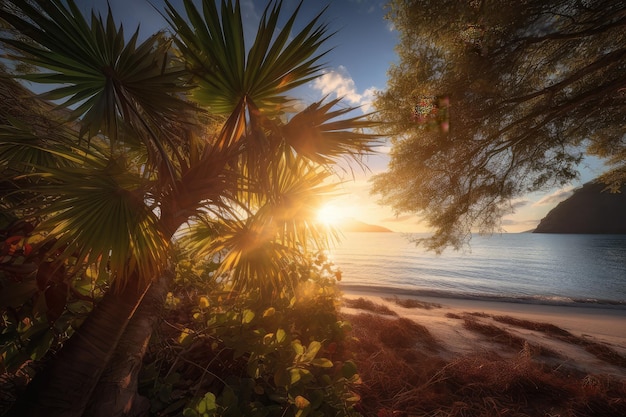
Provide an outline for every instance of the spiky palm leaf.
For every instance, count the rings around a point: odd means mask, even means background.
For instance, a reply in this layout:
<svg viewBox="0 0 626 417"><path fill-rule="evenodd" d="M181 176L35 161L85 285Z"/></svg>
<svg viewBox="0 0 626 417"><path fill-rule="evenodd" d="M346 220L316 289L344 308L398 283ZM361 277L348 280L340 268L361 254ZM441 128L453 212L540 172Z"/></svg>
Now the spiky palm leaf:
<svg viewBox="0 0 626 417"><path fill-rule="evenodd" d="M110 149L101 139L95 138L89 145L77 139L77 132L69 126L57 122L44 129L40 126L33 126L9 117L10 124L0 125L0 160L2 187L2 208L23 216L35 216L39 223L37 231L45 234L54 244L52 250L58 251L61 258L78 259L77 267L87 264L100 265L102 273L107 267L114 277L120 277L124 280L134 272L145 278L154 276L163 263L166 249L154 214L144 203L145 192L152 184L142 174L140 167L130 162L125 167L124 158L113 159L109 153Z"/></svg>
<svg viewBox="0 0 626 417"><path fill-rule="evenodd" d="M326 25L318 25L319 15L290 40L298 9L277 33L278 18L282 2L271 2L264 11L255 41L246 55L243 25L239 1L222 0L219 13L214 1L206 0L202 1L202 11L198 10L191 0L184 0L187 19L182 15L166 0L167 10L170 22L177 32L177 45L187 62L191 72L196 76L198 85L193 94L195 99L214 113L231 115L240 112L249 101L265 113L281 113L289 99L285 96L286 92L315 78L315 73L322 67L316 63L323 54L316 54L317 50L327 38Z"/></svg>
<svg viewBox="0 0 626 417"><path fill-rule="evenodd" d="M335 185L327 182L331 172L301 157L289 162L285 156L276 158L266 177L271 186L262 193L257 194L246 191L239 200L250 205L246 209L228 216L206 218L189 229L183 238L184 246L198 256L222 256L222 262L218 272L228 274L236 289L261 288L273 290L290 281L288 265L303 261L306 253L327 247L338 238L336 232L316 222L316 213L323 201L335 192Z"/></svg>
<svg viewBox="0 0 626 417"><path fill-rule="evenodd" d="M196 142L196 146L191 146L191 150L186 156L186 163L181 169L181 177L174 187L166 187L156 199L160 203L161 217L164 228L168 231L168 235L173 235L181 224L207 213L213 213L218 216L226 215L236 206L241 177L240 172L233 168L233 160L236 156L228 149L213 146L206 141Z"/></svg>
<svg viewBox="0 0 626 417"><path fill-rule="evenodd" d="M0 125L0 209L10 211L15 215L26 217L36 215L40 208L48 204L50 200L48 196L42 195L32 188L49 182L39 174L40 167L50 167L62 169L80 164L85 153L74 148L76 140L71 134L71 130L62 125L57 125L43 138L34 132L32 126L22 121L10 118L7 125ZM85 151L90 153L97 152L97 149L93 148Z"/></svg>
<svg viewBox="0 0 626 417"><path fill-rule="evenodd" d="M13 176L19 174L26 174L33 171L35 166L68 166L68 161L64 158L57 158L54 152L55 149L62 150L63 137L58 134L55 140L47 141L42 141L40 137L31 132L26 125L16 120L11 120L11 125L0 125L0 166L4 168L3 176Z"/></svg>
<svg viewBox="0 0 626 417"><path fill-rule="evenodd" d="M26 35L28 40L5 33L0 40L23 53L10 58L28 63L45 70L41 73L22 74L21 78L38 83L61 85L41 95L42 99L65 100L60 106L64 108L73 108L70 115L75 118L81 117L81 133L86 133L90 138L102 131L115 144L123 124L130 126L146 145L154 165L165 163L173 176L172 152L176 150L176 143L172 136L162 134L170 124L174 126L190 106L177 95L186 90L181 79L185 73L183 69L174 65L169 52L169 42L159 33L138 44L138 28L127 41L122 26L117 27L109 9L106 21L92 13L90 23L84 18L73 0L36 0L32 2L8 0L13 8L0 8L0 16L22 35Z"/></svg>
<svg viewBox="0 0 626 417"><path fill-rule="evenodd" d="M257 207L255 213L256 220L275 230L276 239L294 250L309 250L312 245L315 249L326 248L338 238L335 232L324 227L317 222L317 212L324 202L336 194L336 184L331 181L332 172L322 166L313 163L307 159L299 156L292 158L280 154L270 165L263 182L270 185L265 192L255 195L254 203Z"/></svg>
<svg viewBox="0 0 626 417"><path fill-rule="evenodd" d="M30 190L48 198L47 204L38 208L38 215L44 219L37 228L54 240L53 250L59 250L64 258L75 257L79 260L79 265L98 265L101 272L108 271L113 279L121 279L123 284L132 275L144 280L152 279L166 264L168 253L168 241L165 237L156 214L146 203L145 196L152 183L128 170L126 158L109 158L92 154L85 156L79 165L59 167L40 166L38 175L45 179L45 183L31 186ZM74 158L75 149L67 149L68 158Z"/></svg>
<svg viewBox="0 0 626 417"><path fill-rule="evenodd" d="M282 1L270 2L263 13L256 36L246 55L246 50L241 12L239 2L222 0L220 12L214 2L209 0L202 1L202 10L198 10L191 0L185 0L186 18L168 2L168 17L177 34L177 43L197 84L193 94L198 103L214 112L226 114L228 118L216 143L227 148L236 144L240 150L240 169L244 178L262 179L278 150L284 153L296 153L318 163L329 165L346 156L360 162L360 157L372 151L376 136L365 131L374 124L361 116L339 119L349 114L354 108L333 109L341 99L315 103L294 116L285 124L288 99L286 92L318 76L322 65L318 63L327 51L318 52L319 48L329 37L326 26L318 23L322 12L314 18L298 33L292 34L299 6L278 31L279 17ZM267 189L271 185L267 183L261 185Z"/></svg>
<svg viewBox="0 0 626 417"><path fill-rule="evenodd" d="M225 274L231 282L234 290L260 289L266 295L279 288L283 285L293 285L288 274L288 266L293 263L300 263L303 259L303 251L297 251L277 239L274 229L262 224L252 215L246 219L220 219L216 222L206 222L197 224L188 231L183 241L186 248L200 254L213 254L221 259L220 266L216 274L219 276ZM189 245L186 242L193 242L197 245L201 242L207 243L201 247Z"/></svg>
<svg viewBox="0 0 626 417"><path fill-rule="evenodd" d="M367 131L375 125L364 116L355 116L342 118L352 112L355 108L332 109L342 100L338 98L325 103L321 101L312 104L303 111L293 116L284 127L279 130L285 144L295 151L296 153L322 165L331 165L338 162L342 158L348 157L359 163L363 162L360 158L373 152L373 146L377 144L378 136Z"/></svg>

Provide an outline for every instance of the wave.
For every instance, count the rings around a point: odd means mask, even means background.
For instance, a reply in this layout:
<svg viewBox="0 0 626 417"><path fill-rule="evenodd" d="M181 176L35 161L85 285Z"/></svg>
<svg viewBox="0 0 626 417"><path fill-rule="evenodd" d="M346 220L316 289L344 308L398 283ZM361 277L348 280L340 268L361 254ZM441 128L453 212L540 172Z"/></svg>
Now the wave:
<svg viewBox="0 0 626 417"><path fill-rule="evenodd" d="M393 287L339 283L340 291L354 293L365 293L373 295L385 295L415 297L426 297L480 301L513 303L535 305L562 306L626 310L626 301L607 300L588 298L572 298L568 297L535 295L529 296L519 296L499 295L475 293L464 293L448 291Z"/></svg>
<svg viewBox="0 0 626 417"><path fill-rule="evenodd" d="M626 236L609 236L513 234L487 238L476 238L470 252L446 252L441 255L435 255L415 246L397 234L357 234L351 236L332 252L332 260L343 273L342 288L359 291L392 293L423 296L532 304L626 309Z"/></svg>

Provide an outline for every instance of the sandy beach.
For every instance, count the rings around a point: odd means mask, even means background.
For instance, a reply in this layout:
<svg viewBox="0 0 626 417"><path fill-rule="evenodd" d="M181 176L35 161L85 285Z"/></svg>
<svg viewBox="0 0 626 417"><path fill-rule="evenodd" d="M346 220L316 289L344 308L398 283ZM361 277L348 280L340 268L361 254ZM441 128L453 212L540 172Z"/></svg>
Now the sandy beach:
<svg viewBox="0 0 626 417"><path fill-rule="evenodd" d="M411 297L380 293L373 294L365 291L344 292L343 313L349 316L364 313L380 314L367 308L368 303L388 309L393 314L381 314L387 317L395 316L409 319L426 328L442 347L440 354L446 361L479 352L494 351L502 355L518 355L520 350L514 346L503 346L496 336L483 333L475 329L499 329L506 333L508 338L527 342L531 345L557 354L549 359L554 366L566 366L591 374L603 374L626 379L626 368L622 362L626 356L626 310L616 308L540 305L466 299L426 297L425 296ZM598 347L616 357L616 361L608 360L594 351L590 346ZM468 320L477 326L468 326Z"/></svg>

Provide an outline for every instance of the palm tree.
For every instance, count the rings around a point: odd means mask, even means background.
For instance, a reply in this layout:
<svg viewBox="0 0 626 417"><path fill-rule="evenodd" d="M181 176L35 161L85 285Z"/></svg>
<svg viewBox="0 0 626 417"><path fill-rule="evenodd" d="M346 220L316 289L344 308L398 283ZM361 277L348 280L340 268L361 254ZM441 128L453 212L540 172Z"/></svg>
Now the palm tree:
<svg viewBox="0 0 626 417"><path fill-rule="evenodd" d="M43 69L36 73L15 73L21 79L54 86L40 98L57 101L68 117L55 134L8 121L2 128L0 151L2 164L22 159L21 172L5 179L32 178L13 193L29 196L11 209L40 220L36 231L46 234L49 249L74 272L89 267L108 277L111 286L89 317L30 385L27 397L12 410L15 415L78 416L85 415L140 415L143 405L136 395L136 374L172 275L170 246L181 226L186 225L197 250L225 252L223 271L230 274L236 288L260 287L270 294L273 288L289 282L282 264L299 258L306 249L325 246L327 234L312 222L311 211L330 190L327 181L333 174L333 162L345 157L355 160L372 149L375 137L363 131L372 125L362 117L348 117L353 108L337 108L338 100L314 103L302 111L293 112L287 92L314 78L321 67L319 47L329 38L319 15L296 33L292 33L298 10L277 30L281 3L272 1L265 10L254 43L246 48L239 2L222 1L219 12L213 0L204 0L200 11L191 0L184 0L185 15L166 2L166 14L174 36L158 33L140 42L137 31L127 38L112 16L84 18L73 0L7 0L0 10L0 17L9 24L1 39L14 52L11 59ZM28 154L47 152L61 163L33 163Z"/></svg>

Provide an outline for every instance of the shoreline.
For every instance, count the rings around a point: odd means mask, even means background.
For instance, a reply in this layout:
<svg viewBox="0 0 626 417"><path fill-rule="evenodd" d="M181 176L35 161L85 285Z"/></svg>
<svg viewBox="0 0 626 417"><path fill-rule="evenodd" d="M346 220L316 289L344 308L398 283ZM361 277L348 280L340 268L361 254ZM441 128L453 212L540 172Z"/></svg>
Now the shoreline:
<svg viewBox="0 0 626 417"><path fill-rule="evenodd" d="M356 296L377 297L381 299L397 297L419 300L440 305L444 308L457 311L472 312L485 312L491 314L512 314L533 320L554 321L553 324L564 327L568 330L586 333L605 335L621 339L626 349L626 308L622 308L611 305L595 304L550 304L517 302L506 299L492 299L455 296L446 297L442 296L422 295L416 292L375 287L372 291L365 288L340 287L342 293L352 298Z"/></svg>
<svg viewBox="0 0 626 417"><path fill-rule="evenodd" d="M592 309L623 310L626 315L626 301L589 299L574 298L554 296L550 297L546 296L515 296L480 294L468 294L430 290L402 288L397 287L375 286L360 284L347 284L342 282L338 284L341 291L347 293L360 293L373 295L378 294L387 294L408 297L424 297L451 300L504 303L508 304L538 306L571 307L589 308Z"/></svg>
<svg viewBox="0 0 626 417"><path fill-rule="evenodd" d="M605 373L626 379L626 368L610 364L585 351L584 346L569 343L544 332L526 329L496 321L500 317L509 317L530 322L553 325L568 332L586 342L604 345L623 357L626 357L626 309L579 306L575 305L548 305L462 298L453 298L418 295L409 295L395 291L385 291L378 288L368 291L363 289L341 288L344 302L341 308L342 312L347 315L376 314L362 309L350 307L348 302L362 299L391 310L396 316L384 316L388 318L405 318L427 328L430 333L445 346L445 356L449 359L489 351L513 355L519 353L498 345L497 341L478 335L467 329L464 323L468 317L483 324L500 328L535 345L541 346L557 352L562 356L562 363L578 368L589 373ZM408 308L398 304L398 300L409 300L418 301L425 304L428 308Z"/></svg>

